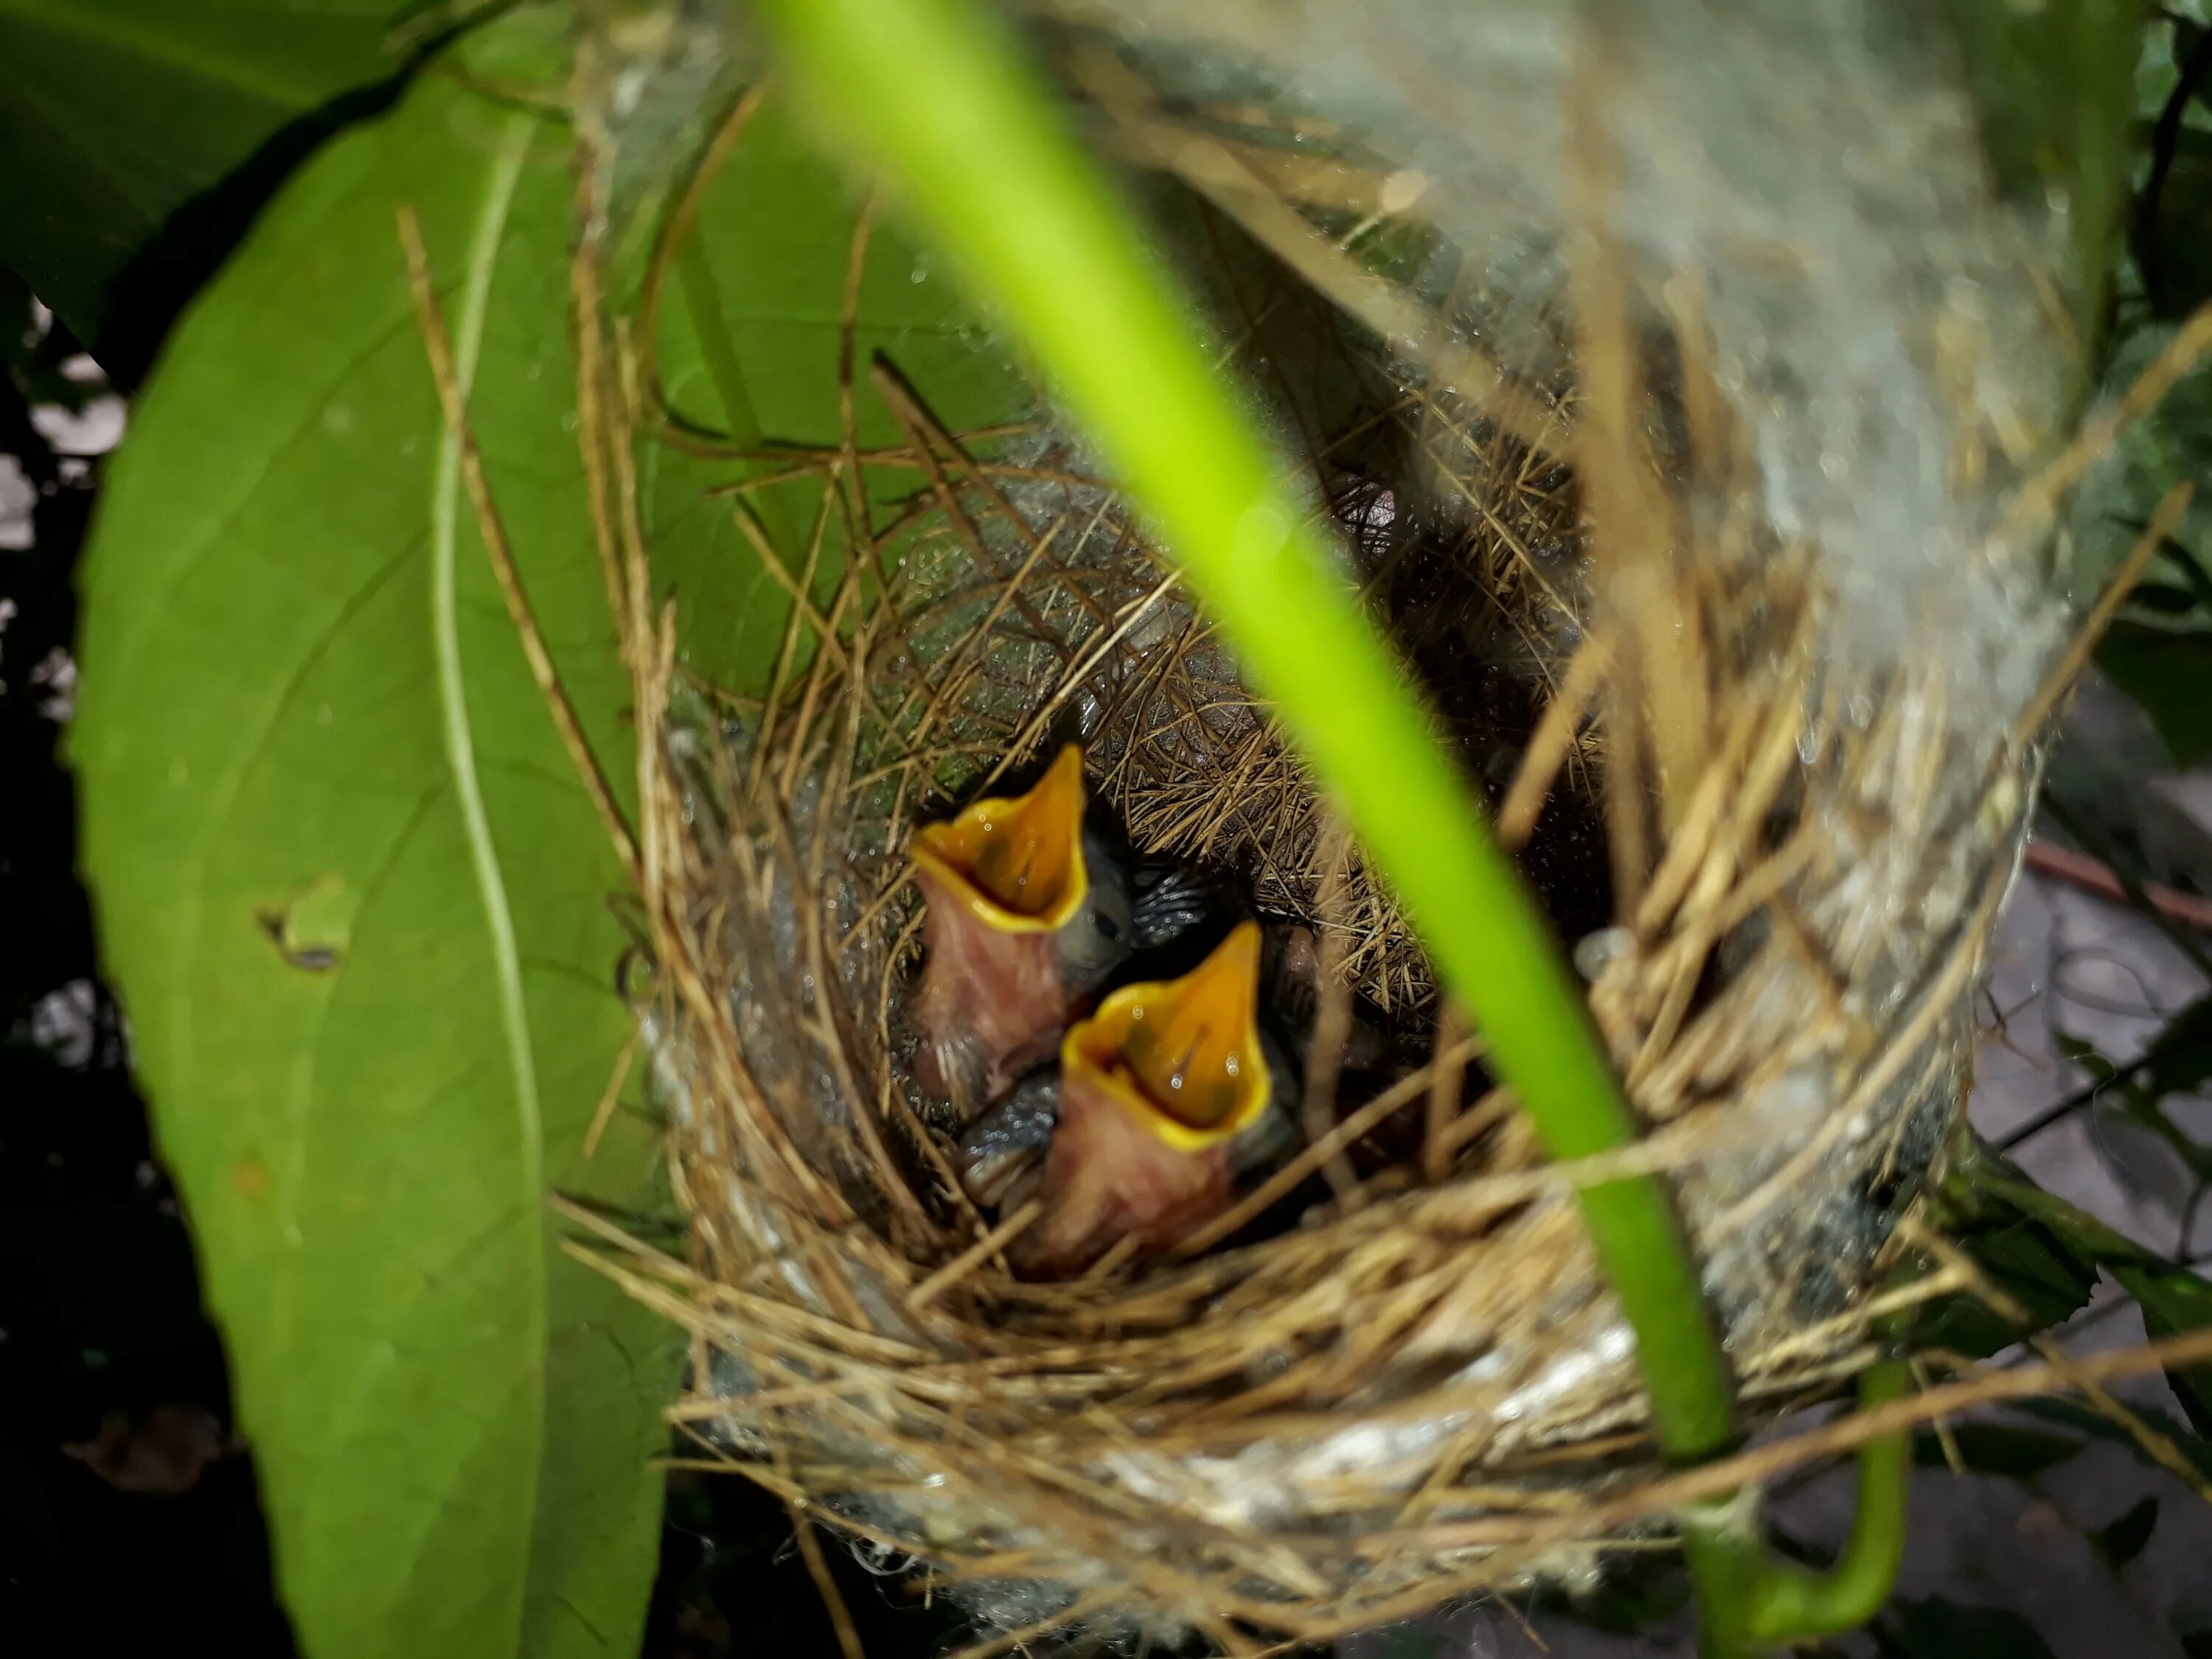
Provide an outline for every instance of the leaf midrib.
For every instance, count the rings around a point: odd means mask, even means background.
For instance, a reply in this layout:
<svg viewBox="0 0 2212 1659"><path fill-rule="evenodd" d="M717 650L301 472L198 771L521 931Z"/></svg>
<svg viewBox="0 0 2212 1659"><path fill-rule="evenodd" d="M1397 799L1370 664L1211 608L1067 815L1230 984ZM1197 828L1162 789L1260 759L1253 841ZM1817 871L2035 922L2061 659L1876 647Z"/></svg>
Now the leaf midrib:
<svg viewBox="0 0 2212 1659"><path fill-rule="evenodd" d="M542 1122L530 1028L511 907L479 780L459 637L457 572L460 538L460 444L457 433L447 431L439 448L431 496L431 611L437 686L446 748L481 899L514 1086L525 1201L537 1216L544 1184ZM454 331L455 375L464 405L471 389L487 321L493 272L538 116L517 112L495 147L482 210L467 257L459 315ZM523 1343L534 1358L526 1370L535 1441L542 1443L545 1411L543 1357L547 1338L543 1249L526 1251ZM521 1557L513 1609L518 1636L525 1616L534 1521L516 1541ZM535 1444L525 1477L529 1494L526 1514L535 1516L543 1444Z"/></svg>

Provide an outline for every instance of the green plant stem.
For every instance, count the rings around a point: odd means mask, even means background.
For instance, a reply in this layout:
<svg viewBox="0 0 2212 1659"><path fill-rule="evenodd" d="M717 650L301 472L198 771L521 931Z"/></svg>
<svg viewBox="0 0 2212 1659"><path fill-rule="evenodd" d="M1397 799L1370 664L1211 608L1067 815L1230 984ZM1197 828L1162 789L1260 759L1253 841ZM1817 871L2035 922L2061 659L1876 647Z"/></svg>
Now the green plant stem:
<svg viewBox="0 0 2212 1659"><path fill-rule="evenodd" d="M1474 799L1431 738L1431 723L1342 576L1311 514L1275 483L1286 474L1218 379L1145 232L1073 143L1012 40L993 20L965 0L760 0L787 72L866 164L880 171L1006 317L1146 516L1419 927L1444 983L1471 1012L1552 1158L1573 1160L1627 1146L1638 1135L1635 1119L1543 918L1483 826ZM1691 1462L1723 1449L1733 1432L1732 1391L1692 1258L1666 1190L1642 1177L1585 1188L1581 1200L1595 1251L1636 1336L1656 1437L1672 1458Z"/></svg>
<svg viewBox="0 0 2212 1659"><path fill-rule="evenodd" d="M1887 1601L1902 1558L1910 1471L1909 1438L1899 1432L1868 1443L1857 1459L1858 1486L1852 1530L1834 1565L1820 1571L1772 1557L1759 1534L1755 1510L1734 1499L1700 1507L1683 1518L1684 1545L1705 1612L1702 1645L1709 1659L1730 1659L1842 1633L1871 1620ZM1861 1380L1861 1408L1870 1409L1902 1396L1908 1379L1903 1361L1885 1361L1869 1369Z"/></svg>
<svg viewBox="0 0 2212 1659"><path fill-rule="evenodd" d="M1911 1462L1909 1437L1900 1432L1869 1443L1858 1459L1858 1485L1852 1530L1837 1562L1825 1572L1771 1571L1762 1576L1751 1618L1753 1636L1782 1644L1840 1633L1870 1620L1887 1601L1902 1560ZM1871 1367L1861 1379L1861 1408L1868 1410L1904 1397L1907 1380L1905 1363L1896 1359Z"/></svg>

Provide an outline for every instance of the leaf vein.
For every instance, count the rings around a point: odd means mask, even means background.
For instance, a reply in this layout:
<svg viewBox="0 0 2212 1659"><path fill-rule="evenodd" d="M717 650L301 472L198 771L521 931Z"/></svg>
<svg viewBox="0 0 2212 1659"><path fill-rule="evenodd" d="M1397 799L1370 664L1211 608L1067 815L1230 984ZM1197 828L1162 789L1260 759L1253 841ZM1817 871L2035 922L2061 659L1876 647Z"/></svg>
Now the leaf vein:
<svg viewBox="0 0 2212 1659"><path fill-rule="evenodd" d="M532 1048L513 915L477 769L460 644L457 591L460 497L459 437L449 430L440 447L431 500L433 635L448 762L460 804L493 953L501 1013L513 1073L525 1194L534 1204L544 1188L542 1129ZM495 152L486 194L468 258L459 325L455 330L456 374L464 403L471 389L485 331L494 269L538 117L527 113L513 116ZM532 1253L536 1281L526 1296L524 1326L532 1356L535 1438L527 1480L534 1514L542 1453L544 1403L543 1367L546 1321L542 1253ZM519 1632L525 1605L526 1565L514 1604ZM526 1565L530 1548L528 1531L516 1542Z"/></svg>

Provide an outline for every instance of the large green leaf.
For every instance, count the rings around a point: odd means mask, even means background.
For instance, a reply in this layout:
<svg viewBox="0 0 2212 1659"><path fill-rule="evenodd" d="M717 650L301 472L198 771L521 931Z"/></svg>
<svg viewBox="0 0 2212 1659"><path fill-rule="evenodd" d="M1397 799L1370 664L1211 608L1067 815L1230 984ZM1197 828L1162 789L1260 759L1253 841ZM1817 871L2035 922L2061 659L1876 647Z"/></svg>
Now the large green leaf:
<svg viewBox="0 0 2212 1659"><path fill-rule="evenodd" d="M558 1251L548 1189L654 1204L650 1131L625 1116L588 1166L576 1149L629 1028L611 983L622 938L605 902L620 874L528 674L457 480L404 283L394 210L416 208L471 385L471 416L542 630L617 793L631 793L631 727L574 447L567 268L573 229L566 134L550 121L431 74L387 117L340 137L296 176L174 336L117 460L88 565L76 757L84 787L85 857L164 1150L185 1191L272 1517L281 1587L311 1655L627 1653L635 1647L659 1493L647 1467L679 1345ZM708 204L705 278L689 308L672 298L662 356L673 397L709 419L732 376L776 438L835 441L837 321L854 215L848 192L769 110L738 148ZM663 591L679 595L690 665L729 684L758 684L786 611L708 483L734 471L661 449L648 456L647 531ZM861 289L860 346L894 358L954 427L1003 419L1027 401L1014 368L885 228ZM864 443L896 432L865 392Z"/></svg>
<svg viewBox="0 0 2212 1659"><path fill-rule="evenodd" d="M86 568L82 704L74 745L83 787L86 861L163 1148L186 1197L266 1492L283 1593L311 1655L629 1653L655 1553L657 1415L678 1357L670 1335L556 1249L548 1188L653 1203L652 1134L623 1118L588 1167L577 1151L629 1024L610 985L622 938L605 904L620 873L533 686L458 485L404 281L394 208L416 207L460 351L473 368L472 415L544 633L607 769L626 779L626 698L579 477L566 302L571 190L561 130L433 78L389 118L341 138L296 177L178 332L118 454ZM728 617L734 567L668 538L659 556L703 616ZM694 655L728 672L727 628Z"/></svg>
<svg viewBox="0 0 2212 1659"><path fill-rule="evenodd" d="M386 79L401 67L392 49L395 23L424 9L413 0L0 0L0 153L9 156L9 186L0 193L0 262L18 270L87 343L102 344L112 316L130 330L132 311L174 309L173 283L204 276L267 193L321 133L312 115L343 94ZM107 356L132 356L143 343L136 337L106 346ZM179 212L198 198L198 214Z"/></svg>
<svg viewBox="0 0 2212 1659"><path fill-rule="evenodd" d="M2029 6L2006 0L1943 0L1932 10L1947 20L1956 38L1993 181L2002 197L2041 213L2062 206L2069 247L2061 287L2084 340L2094 338L2123 221L2136 108L2134 76L2148 9L2143 0L2051 0Z"/></svg>
<svg viewBox="0 0 2212 1659"><path fill-rule="evenodd" d="M705 195L701 229L730 339L743 368L758 428L772 441L835 446L840 435L836 356L854 215L851 186L773 101L760 111ZM920 252L895 216L878 216L855 302L857 374L865 380L872 355L881 352L925 392L936 416L955 431L1004 420L1027 400L1012 355L981 326L950 266L937 254ZM670 396L678 407L723 423L717 394L697 351L683 347L691 313L672 306L671 343L696 367L670 375ZM858 439L863 447L903 442L901 428L865 384L855 402Z"/></svg>
<svg viewBox="0 0 2212 1659"><path fill-rule="evenodd" d="M747 428L769 447L836 448L842 438L838 369L847 272L857 216L852 187L773 100L760 110L704 194L698 237L705 281L669 282L663 334L667 397L680 419L731 433ZM905 433L869 380L872 362L880 357L917 391L931 415L955 434L1024 417L1035 402L1014 356L980 323L951 272L936 257L921 252L895 216L875 219L854 306L856 440L862 448L904 444ZM789 562L796 567L821 504L822 483L809 479L759 490L753 498ZM664 514L708 520L698 529L740 561L753 560L726 504L663 494ZM915 469L869 465L866 484L879 516L929 481ZM842 568L842 523L833 514L825 537L823 585ZM760 621L750 624L740 655L758 661L774 644ZM727 480L759 470L732 464L717 470Z"/></svg>

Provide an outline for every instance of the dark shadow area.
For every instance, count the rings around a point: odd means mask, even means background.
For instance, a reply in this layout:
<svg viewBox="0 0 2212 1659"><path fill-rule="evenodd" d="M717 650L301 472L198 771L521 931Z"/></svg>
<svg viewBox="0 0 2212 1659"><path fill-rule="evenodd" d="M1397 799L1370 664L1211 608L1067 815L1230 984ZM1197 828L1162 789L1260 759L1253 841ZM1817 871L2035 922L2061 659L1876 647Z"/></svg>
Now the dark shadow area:
<svg viewBox="0 0 2212 1659"><path fill-rule="evenodd" d="M137 390L182 310L237 247L258 214L289 178L313 152L343 129L384 113L404 90L415 70L412 64L388 79L342 95L282 128L222 181L179 208L116 275L93 351L118 390Z"/></svg>
<svg viewBox="0 0 2212 1659"><path fill-rule="evenodd" d="M788 1655L799 1659L840 1654L835 1626L794 1540L792 1524L780 1500L740 1476L679 1471L671 1475L659 1576L642 1651L654 1659L740 1659L743 1656ZM921 1659L957 1648L975 1634L960 1610L939 1595L926 1601L918 1583L896 1572L879 1577L862 1566L845 1541L818 1533L824 1557L868 1659Z"/></svg>
<svg viewBox="0 0 2212 1659"><path fill-rule="evenodd" d="M249 1462L233 1441L222 1343L202 1310L191 1243L173 1194L154 1158L143 1105L131 1085L121 1012L100 981L90 906L75 871L76 801L61 750L76 615L74 575L97 491L99 461L57 453L33 422L31 406L84 396L59 370L78 349L60 325L38 337L27 292L0 272L0 337L9 359L0 381L0 455L11 456L33 495L30 547L0 550L0 1624L15 1654L149 1652L190 1631L239 1659L291 1654L291 1637L270 1589L267 1540Z"/></svg>

